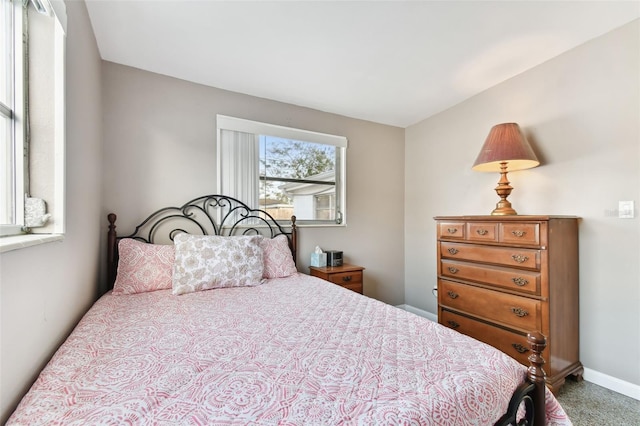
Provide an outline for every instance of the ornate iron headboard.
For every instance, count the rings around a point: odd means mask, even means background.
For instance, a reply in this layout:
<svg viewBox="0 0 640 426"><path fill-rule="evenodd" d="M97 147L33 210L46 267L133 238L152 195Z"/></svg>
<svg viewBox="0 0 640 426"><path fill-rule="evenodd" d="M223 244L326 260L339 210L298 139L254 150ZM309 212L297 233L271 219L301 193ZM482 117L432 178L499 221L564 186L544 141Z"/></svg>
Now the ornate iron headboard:
<svg viewBox="0 0 640 426"><path fill-rule="evenodd" d="M296 217L292 216L289 225L283 225L276 220L266 211L252 208L237 199L222 195L206 195L194 199L179 207L169 207L163 208L153 213L140 223L130 235L117 237L115 221L117 217L113 212L108 215L109 226L108 237L108 287L112 287L116 277L118 260L117 243L121 238L131 238L148 243L159 244L171 244L176 234L184 232L189 234L230 236L239 235L253 235L258 234L273 238L278 235L283 235L287 236L294 260L296 260L297 244L297 234ZM286 231L284 226L290 227L290 231Z"/></svg>

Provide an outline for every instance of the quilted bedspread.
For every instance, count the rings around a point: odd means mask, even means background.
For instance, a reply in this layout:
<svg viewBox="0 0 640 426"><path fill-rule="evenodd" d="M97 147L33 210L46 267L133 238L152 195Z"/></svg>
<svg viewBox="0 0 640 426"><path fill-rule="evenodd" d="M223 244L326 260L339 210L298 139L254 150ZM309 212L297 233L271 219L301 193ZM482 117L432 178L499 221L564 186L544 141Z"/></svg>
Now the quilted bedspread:
<svg viewBox="0 0 640 426"><path fill-rule="evenodd" d="M10 419L8 425L124 425L336 425L492 425L505 411L512 392L523 379L527 369L506 355L486 345L423 318L313 277L297 274L287 278L268 280L261 286L209 290L174 297L169 290L129 295L104 295L86 315L50 361ZM547 391L547 424L566 425L571 423L553 395Z"/></svg>

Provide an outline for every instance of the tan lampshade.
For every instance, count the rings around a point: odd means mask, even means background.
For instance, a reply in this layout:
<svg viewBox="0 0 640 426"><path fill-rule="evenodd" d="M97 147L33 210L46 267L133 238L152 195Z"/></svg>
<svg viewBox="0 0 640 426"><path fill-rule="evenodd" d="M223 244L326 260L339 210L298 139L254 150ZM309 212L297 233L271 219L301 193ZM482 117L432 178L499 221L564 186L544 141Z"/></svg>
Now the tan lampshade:
<svg viewBox="0 0 640 426"><path fill-rule="evenodd" d="M529 143L517 123L502 123L492 127L486 140L472 168L474 171L493 172L497 172L501 171L501 163L507 162L509 171L521 170L535 167L540 164Z"/></svg>

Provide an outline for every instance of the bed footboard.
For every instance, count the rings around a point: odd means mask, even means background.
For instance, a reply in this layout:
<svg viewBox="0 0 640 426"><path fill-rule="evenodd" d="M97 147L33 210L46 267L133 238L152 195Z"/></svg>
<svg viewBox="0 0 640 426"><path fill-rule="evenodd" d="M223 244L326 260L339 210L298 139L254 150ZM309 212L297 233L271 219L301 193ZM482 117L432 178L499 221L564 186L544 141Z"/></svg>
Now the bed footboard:
<svg viewBox="0 0 640 426"><path fill-rule="evenodd" d="M545 409L545 374L542 366L545 362L541 354L546 346L546 337L538 332L528 334L528 342L531 349L532 353L528 358L530 364L527 375L527 380L515 390L509 403L507 412L495 423L495 426L506 426L510 425L525 426L544 426L546 422ZM519 408L524 403L524 417L518 421L517 419Z"/></svg>

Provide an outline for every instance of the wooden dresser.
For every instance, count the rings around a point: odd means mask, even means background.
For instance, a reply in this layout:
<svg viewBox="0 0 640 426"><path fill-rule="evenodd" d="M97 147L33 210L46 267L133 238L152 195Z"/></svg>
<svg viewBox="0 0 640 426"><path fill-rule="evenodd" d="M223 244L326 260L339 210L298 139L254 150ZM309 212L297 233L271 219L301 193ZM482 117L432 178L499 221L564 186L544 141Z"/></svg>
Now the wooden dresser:
<svg viewBox="0 0 640 426"><path fill-rule="evenodd" d="M346 288L361 294L363 294L363 271L365 268L360 266L348 264L344 264L340 266L314 267L310 265L310 274Z"/></svg>
<svg viewBox="0 0 640 426"><path fill-rule="evenodd" d="M579 359L579 290L578 251L578 218L563 216L519 216L448 216L434 217L437 223L438 285L438 319L440 323L496 347L527 366L529 353L526 334L532 331L539 331L547 337L547 348L543 354L548 385L554 393L563 385L567 376L573 375L582 380L583 367Z"/></svg>

